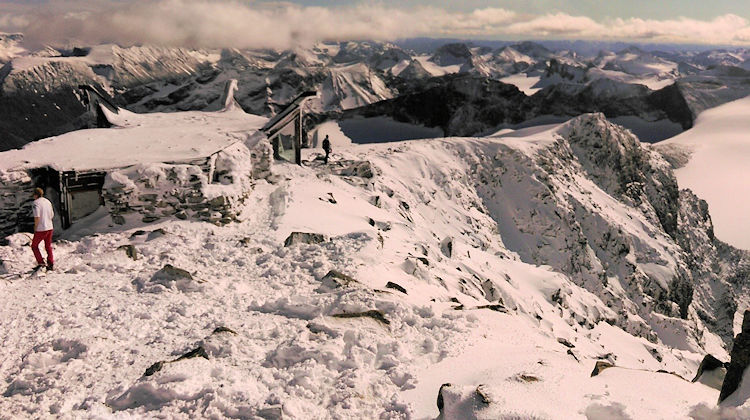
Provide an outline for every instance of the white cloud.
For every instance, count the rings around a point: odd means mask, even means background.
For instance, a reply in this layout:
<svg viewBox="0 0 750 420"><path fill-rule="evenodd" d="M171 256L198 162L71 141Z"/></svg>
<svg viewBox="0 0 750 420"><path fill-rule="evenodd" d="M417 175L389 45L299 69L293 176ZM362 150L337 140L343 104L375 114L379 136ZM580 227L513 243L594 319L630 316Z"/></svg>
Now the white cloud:
<svg viewBox="0 0 750 420"><path fill-rule="evenodd" d="M588 17L563 14L528 15L500 8L487 8L466 12L452 12L434 7L398 8L375 4L359 4L347 7L308 7L281 2L227 0L135 0L127 2L108 0L80 0L68 1L52 0L44 4L24 5L17 3L0 3L0 31L23 31L28 41L37 45L75 42L86 44L113 42L125 45L150 43L193 47L284 48L326 40L330 41L360 39L388 40L414 36L438 36L510 39L583 39L716 44L750 44L750 24L747 19L729 14L705 21L680 17L668 20L631 19L610 19L599 22Z"/></svg>

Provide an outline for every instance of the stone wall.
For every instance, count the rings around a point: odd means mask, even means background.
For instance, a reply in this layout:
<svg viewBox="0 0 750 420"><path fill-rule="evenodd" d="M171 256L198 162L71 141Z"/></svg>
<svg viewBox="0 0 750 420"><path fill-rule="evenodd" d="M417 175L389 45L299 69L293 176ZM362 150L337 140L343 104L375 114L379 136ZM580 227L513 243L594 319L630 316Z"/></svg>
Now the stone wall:
<svg viewBox="0 0 750 420"><path fill-rule="evenodd" d="M31 176L25 171L0 172L0 239L19 231L19 226L23 227L24 224L31 223L31 228L33 228L33 219L31 215L31 205L33 200L31 195L34 185Z"/></svg>
<svg viewBox="0 0 750 420"><path fill-rule="evenodd" d="M262 142L251 151L243 143L238 143L204 160L186 163L141 164L109 172L103 190L103 196L107 209L115 223L123 224L134 215L142 222L149 223L172 216L182 219L193 219L223 225L237 220L239 205L243 202L256 180L270 175L270 153L267 146Z"/></svg>

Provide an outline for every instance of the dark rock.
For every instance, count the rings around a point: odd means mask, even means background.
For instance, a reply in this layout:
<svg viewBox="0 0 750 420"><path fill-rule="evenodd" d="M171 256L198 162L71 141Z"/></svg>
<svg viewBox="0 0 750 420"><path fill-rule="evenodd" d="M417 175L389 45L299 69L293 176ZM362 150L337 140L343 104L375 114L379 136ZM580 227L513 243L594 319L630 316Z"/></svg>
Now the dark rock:
<svg viewBox="0 0 750 420"><path fill-rule="evenodd" d="M746 310L743 316L742 329L740 333L735 336L731 353L731 357L720 393L719 402L721 402L737 390L742 380L743 375L746 369L750 364L750 310Z"/></svg>
<svg viewBox="0 0 750 420"><path fill-rule="evenodd" d="M575 346L574 344L570 343L567 339L560 337L558 338L557 339L558 343L559 343L569 348L574 348Z"/></svg>
<svg viewBox="0 0 750 420"><path fill-rule="evenodd" d="M489 405L492 401L485 389L485 385L481 384L476 388L475 393L478 401L483 404L485 405Z"/></svg>
<svg viewBox="0 0 750 420"><path fill-rule="evenodd" d="M193 280L193 277L190 272L173 266L167 263L163 268L156 272L152 277L152 279L164 279L169 280L186 279Z"/></svg>
<svg viewBox="0 0 750 420"><path fill-rule="evenodd" d="M375 226L375 222L376 224L375 220L371 219L373 218L368 218L368 222L371 226Z"/></svg>
<svg viewBox="0 0 750 420"><path fill-rule="evenodd" d="M130 244L126 245L122 245L117 248L119 250L125 250L126 255L130 258L134 260L138 259L137 255L137 251L134 245Z"/></svg>
<svg viewBox="0 0 750 420"><path fill-rule="evenodd" d="M400 293L408 294L406 289L403 287L395 283L388 281L385 287L388 288L396 290L402 292Z"/></svg>
<svg viewBox="0 0 750 420"><path fill-rule="evenodd" d="M228 201L226 197L224 196L218 196L208 201L208 205L213 209L215 210L220 209L228 205Z"/></svg>
<svg viewBox="0 0 750 420"><path fill-rule="evenodd" d="M210 358L209 357L205 349L201 346L198 347L184 354L178 358L173 361L179 361L198 357L202 357L208 360Z"/></svg>
<svg viewBox="0 0 750 420"><path fill-rule="evenodd" d="M143 376L151 376L161 370L166 362L162 361L158 361L150 366L151 367L147 368Z"/></svg>
<svg viewBox="0 0 750 420"><path fill-rule="evenodd" d="M580 363L580 361L578 357L576 355L572 350L573 349L568 349L567 352L567 354L572 356L576 361Z"/></svg>
<svg viewBox="0 0 750 420"><path fill-rule="evenodd" d="M596 363L594 368L590 376L593 377L598 375L604 370L608 368L614 367L614 365L613 364L606 361L600 360L599 359Z"/></svg>
<svg viewBox="0 0 750 420"><path fill-rule="evenodd" d="M695 376L692 380L692 382L696 382L704 372L712 371L718 368L724 367L728 367L729 364L721 361L716 358L711 354L707 354L703 359L699 366L699 367Z"/></svg>
<svg viewBox="0 0 750 420"><path fill-rule="evenodd" d="M316 244L326 242L327 240L326 236L321 234L301 232L292 232L289 236L285 241L285 247L303 243L306 244Z"/></svg>
<svg viewBox="0 0 750 420"><path fill-rule="evenodd" d="M333 289L337 288L346 287L358 283L355 279L345 274L335 270L330 270L321 280L322 284L326 287Z"/></svg>
<svg viewBox="0 0 750 420"><path fill-rule="evenodd" d="M146 240L148 241L156 239L163 236L167 233L164 229L160 228L155 230L154 230L149 233Z"/></svg>
<svg viewBox="0 0 750 420"><path fill-rule="evenodd" d="M118 225L123 225L126 223L125 219L122 215L118 214L115 214L111 215L112 222Z"/></svg>
<svg viewBox="0 0 750 420"><path fill-rule="evenodd" d="M260 417L266 420L283 420L283 407L281 406L266 407L268 408L259 409L256 414Z"/></svg>
<svg viewBox="0 0 750 420"><path fill-rule="evenodd" d="M151 214L147 215L144 215L143 219L142 217L142 222L145 223L151 223L156 221L159 220L159 217L155 215Z"/></svg>
<svg viewBox="0 0 750 420"><path fill-rule="evenodd" d="M218 326L220 327L216 327L213 331L212 334L226 333L230 333L236 335L237 333L233 330L227 327L223 326Z"/></svg>
<svg viewBox="0 0 750 420"><path fill-rule="evenodd" d="M145 235L147 232L143 230L138 230L134 232L133 232L130 237L131 239L137 236Z"/></svg>
<svg viewBox="0 0 750 420"><path fill-rule="evenodd" d="M507 308L503 306L505 305L499 304L490 304L486 305L480 305L475 308L478 309L488 309L499 312L506 313L508 312Z"/></svg>
<svg viewBox="0 0 750 420"><path fill-rule="evenodd" d="M373 319L386 325L390 325L390 320L386 319L383 313L377 310L369 310L364 312L345 313L337 314L333 314L332 317L339 318L353 318L368 317Z"/></svg>
<svg viewBox="0 0 750 420"><path fill-rule="evenodd" d="M453 241L451 237L448 237L444 239L443 240L440 244L441 251L446 257L451 258L453 250Z"/></svg>
<svg viewBox="0 0 750 420"><path fill-rule="evenodd" d="M444 399L442 393L444 388L450 387L453 385L450 383L445 383L443 384L442 384L439 390L437 400L437 406L441 414L444 408Z"/></svg>
<svg viewBox="0 0 750 420"><path fill-rule="evenodd" d="M139 196L139 200L141 201L145 201L154 202L157 200L157 194L143 194Z"/></svg>
<svg viewBox="0 0 750 420"><path fill-rule="evenodd" d="M179 219L183 220L187 219L188 216L186 212L184 211L180 211L176 213L175 216L176 217Z"/></svg>

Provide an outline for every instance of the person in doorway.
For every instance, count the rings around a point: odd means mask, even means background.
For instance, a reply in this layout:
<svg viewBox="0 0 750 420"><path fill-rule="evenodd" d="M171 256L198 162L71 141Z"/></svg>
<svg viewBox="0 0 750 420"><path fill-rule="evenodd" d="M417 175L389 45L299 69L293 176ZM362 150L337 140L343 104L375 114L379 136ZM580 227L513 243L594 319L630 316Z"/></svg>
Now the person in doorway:
<svg viewBox="0 0 750 420"><path fill-rule="evenodd" d="M54 213L52 204L48 199L44 198L44 191L40 188L35 188L33 195L34 199L32 206L34 221L34 236L31 245L37 264L35 270L45 267L45 262L39 249L39 244L44 241L47 258L46 267L48 271L54 269L54 260L52 248L53 224Z"/></svg>
<svg viewBox="0 0 750 420"><path fill-rule="evenodd" d="M325 153L324 162L326 165L328 162L329 156L332 149L331 148L329 137L330 136L326 135L322 143L322 147Z"/></svg>

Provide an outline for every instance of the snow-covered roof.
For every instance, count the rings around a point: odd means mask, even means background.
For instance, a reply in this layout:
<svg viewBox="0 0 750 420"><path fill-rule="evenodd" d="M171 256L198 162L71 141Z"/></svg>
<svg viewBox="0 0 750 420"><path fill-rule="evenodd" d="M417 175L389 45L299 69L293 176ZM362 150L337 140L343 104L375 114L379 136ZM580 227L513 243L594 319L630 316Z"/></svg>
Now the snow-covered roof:
<svg viewBox="0 0 750 420"><path fill-rule="evenodd" d="M118 115L104 110L113 127L80 130L30 143L21 149L0 153L0 170L32 168L48 166L60 170L73 170L82 171L123 167L139 163L182 162L206 157L239 141L246 141L266 123L268 118L247 114L238 107L231 107L222 111L137 114L120 109Z"/></svg>

